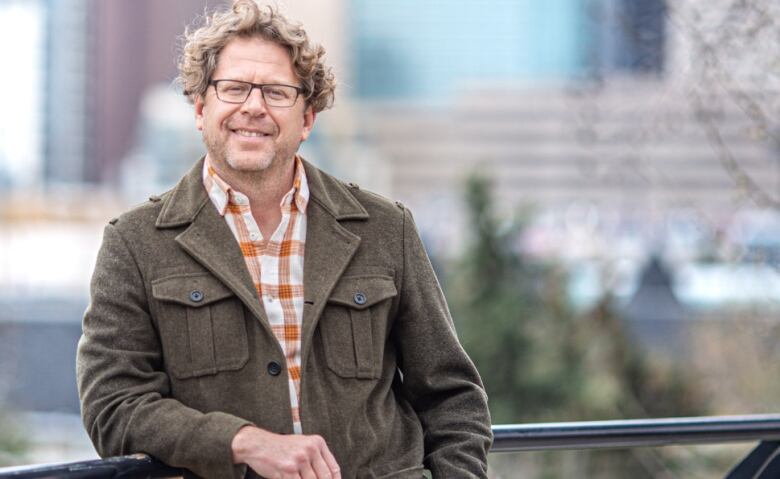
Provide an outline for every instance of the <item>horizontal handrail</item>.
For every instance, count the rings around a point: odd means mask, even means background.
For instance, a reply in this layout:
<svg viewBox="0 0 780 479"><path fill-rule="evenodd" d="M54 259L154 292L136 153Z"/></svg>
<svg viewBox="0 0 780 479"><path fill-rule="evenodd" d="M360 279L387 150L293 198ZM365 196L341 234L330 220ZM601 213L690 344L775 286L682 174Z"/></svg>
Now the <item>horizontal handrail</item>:
<svg viewBox="0 0 780 479"><path fill-rule="evenodd" d="M688 444L706 444L754 441L765 445L756 449L761 453L750 456L741 465L740 473L749 466L752 471L769 459L776 447L772 442L780 440L780 414L722 416L652 419L546 423L493 426L494 441L491 453L542 450L605 448L624 448ZM44 478L99 479L120 478L124 479L170 477L182 474L182 470L168 466L153 458L142 454L87 461L72 463L0 468L0 479L37 479ZM746 464L752 461L759 465ZM743 477L732 474L728 477Z"/></svg>
<svg viewBox="0 0 780 479"><path fill-rule="evenodd" d="M51 479L55 478L68 479L136 479L169 478L182 476L184 470L171 467L154 458L144 454L135 454L126 456L120 456L103 459L57 464L52 464L6 468L0 468L0 479Z"/></svg>
<svg viewBox="0 0 780 479"><path fill-rule="evenodd" d="M497 425L493 427L494 437L492 452L503 452L562 449L619 448L689 444L701 444L780 440L780 414L721 416L676 418L548 423L513 425Z"/></svg>

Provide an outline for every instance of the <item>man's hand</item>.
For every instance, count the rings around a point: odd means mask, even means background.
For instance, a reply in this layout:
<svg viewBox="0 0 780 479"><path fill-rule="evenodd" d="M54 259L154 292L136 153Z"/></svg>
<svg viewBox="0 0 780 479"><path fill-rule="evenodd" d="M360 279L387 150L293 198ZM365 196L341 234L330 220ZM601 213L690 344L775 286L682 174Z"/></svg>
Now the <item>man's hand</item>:
<svg viewBox="0 0 780 479"><path fill-rule="evenodd" d="M334 457L322 437L315 435L280 435L252 426L246 426L241 428L232 440L233 462L246 464L263 477L270 479L341 479L340 469Z"/></svg>

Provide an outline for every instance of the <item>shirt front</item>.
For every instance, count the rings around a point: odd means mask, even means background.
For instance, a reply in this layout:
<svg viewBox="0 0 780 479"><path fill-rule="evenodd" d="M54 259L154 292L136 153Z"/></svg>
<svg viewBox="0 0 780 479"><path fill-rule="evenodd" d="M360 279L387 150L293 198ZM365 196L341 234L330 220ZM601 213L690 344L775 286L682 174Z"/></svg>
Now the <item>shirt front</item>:
<svg viewBox="0 0 780 479"><path fill-rule="evenodd" d="M237 191L220 178L206 157L203 169L203 183L213 204L227 223L238 243L271 327L285 355L289 380L290 401L294 433L302 433L299 407L301 363L301 332L304 300L303 289L303 274L306 231L306 209L309 197L309 191L304 169L300 157L296 156L293 186L283 197L280 204L282 215L281 222L269 238L264 238L252 214L247 195Z"/></svg>

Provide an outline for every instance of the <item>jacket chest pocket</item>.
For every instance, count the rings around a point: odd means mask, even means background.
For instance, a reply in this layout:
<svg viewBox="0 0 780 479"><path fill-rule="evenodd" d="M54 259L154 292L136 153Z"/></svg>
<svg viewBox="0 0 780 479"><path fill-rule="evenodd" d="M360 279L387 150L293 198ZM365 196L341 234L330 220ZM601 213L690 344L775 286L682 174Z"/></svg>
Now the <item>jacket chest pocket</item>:
<svg viewBox="0 0 780 479"><path fill-rule="evenodd" d="M240 369L247 363L249 357L248 340L243 308L240 302L226 286L208 273L196 273L171 276L152 281L152 294L158 306L157 320L167 367L174 377L181 379Z"/></svg>
<svg viewBox="0 0 780 479"><path fill-rule="evenodd" d="M328 300L328 304L319 324L327 364L329 368L339 376L347 378L379 378L381 371L381 360L384 348L385 327L393 298L397 293L392 276L376 275L346 276L341 278Z"/></svg>

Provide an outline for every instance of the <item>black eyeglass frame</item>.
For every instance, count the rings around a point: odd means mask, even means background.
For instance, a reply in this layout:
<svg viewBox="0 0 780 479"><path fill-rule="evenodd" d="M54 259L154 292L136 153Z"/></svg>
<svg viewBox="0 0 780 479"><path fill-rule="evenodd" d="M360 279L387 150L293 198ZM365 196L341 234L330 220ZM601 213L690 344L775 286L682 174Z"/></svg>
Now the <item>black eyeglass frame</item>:
<svg viewBox="0 0 780 479"><path fill-rule="evenodd" d="M232 104L244 104L249 97L254 89L259 89L264 102L269 106L276 108L291 108L297 103L297 99L305 90L301 87L284 84L261 84L238 80L230 79L219 79L217 80L210 80L208 83L209 86L214 86L215 90L215 94L220 101ZM219 97L217 84L224 81L226 81L238 83L251 86L242 102L225 100ZM264 87L286 87L295 89L296 95L291 104L287 106L282 106L269 104L265 95Z"/></svg>

